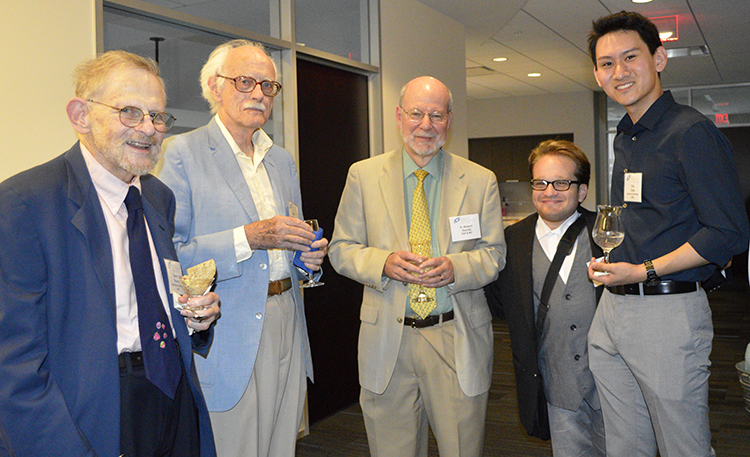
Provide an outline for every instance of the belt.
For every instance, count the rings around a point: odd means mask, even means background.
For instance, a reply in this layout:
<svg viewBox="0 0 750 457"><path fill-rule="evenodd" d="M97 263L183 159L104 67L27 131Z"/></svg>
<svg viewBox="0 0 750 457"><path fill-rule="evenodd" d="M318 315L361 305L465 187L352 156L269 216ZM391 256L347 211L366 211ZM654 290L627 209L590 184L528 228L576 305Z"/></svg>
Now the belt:
<svg viewBox="0 0 750 457"><path fill-rule="evenodd" d="M268 282L268 291L267 295L270 297L271 296L279 295L283 293L291 288L292 284L291 278L287 278L279 280Z"/></svg>
<svg viewBox="0 0 750 457"><path fill-rule="evenodd" d="M404 319L404 325L409 326L413 328L421 328L430 327L438 324L442 322L446 322L454 319L454 311L452 310L448 312L440 315L429 316L424 319L418 319L406 317Z"/></svg>
<svg viewBox="0 0 750 457"><path fill-rule="evenodd" d="M606 286L607 290L614 294L621 295L658 295L677 294L694 292L700 289L700 282L691 282L664 280L651 283L641 283L629 284L618 286Z"/></svg>
<svg viewBox="0 0 750 457"><path fill-rule="evenodd" d="M142 352L124 352L118 355L119 367L121 370L127 368L129 364L131 367L144 365L143 356Z"/></svg>

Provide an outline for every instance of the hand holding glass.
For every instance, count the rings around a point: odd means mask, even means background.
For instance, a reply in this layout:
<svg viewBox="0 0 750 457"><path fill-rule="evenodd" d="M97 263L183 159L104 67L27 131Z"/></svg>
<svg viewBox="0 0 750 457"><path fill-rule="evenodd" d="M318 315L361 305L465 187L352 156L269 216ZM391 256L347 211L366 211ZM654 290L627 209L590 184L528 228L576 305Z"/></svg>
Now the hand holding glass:
<svg viewBox="0 0 750 457"><path fill-rule="evenodd" d="M296 251L293 261L294 265L307 274L308 280L301 284L301 288L310 288L324 285L324 283L314 279L315 272L311 269L307 267L301 259L302 251ZM316 218L303 221L311 227L315 235L315 241L320 240L323 234L323 229L320 229ZM318 251L318 248L312 248L311 251Z"/></svg>
<svg viewBox="0 0 750 457"><path fill-rule="evenodd" d="M620 245L624 238L624 229L621 218L623 206L597 205L597 215L592 233L593 240L601 247L605 255L604 262L609 264L609 255L610 251Z"/></svg>

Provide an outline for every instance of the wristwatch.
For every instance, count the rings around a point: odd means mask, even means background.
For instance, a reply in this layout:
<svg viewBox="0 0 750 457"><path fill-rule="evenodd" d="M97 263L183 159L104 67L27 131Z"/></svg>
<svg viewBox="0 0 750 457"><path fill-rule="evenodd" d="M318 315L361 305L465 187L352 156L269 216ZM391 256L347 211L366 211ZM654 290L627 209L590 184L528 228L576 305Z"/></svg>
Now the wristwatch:
<svg viewBox="0 0 750 457"><path fill-rule="evenodd" d="M657 281L660 279L655 270L653 264L651 260L645 260L644 263L645 269L646 267L647 277L645 283L652 283Z"/></svg>

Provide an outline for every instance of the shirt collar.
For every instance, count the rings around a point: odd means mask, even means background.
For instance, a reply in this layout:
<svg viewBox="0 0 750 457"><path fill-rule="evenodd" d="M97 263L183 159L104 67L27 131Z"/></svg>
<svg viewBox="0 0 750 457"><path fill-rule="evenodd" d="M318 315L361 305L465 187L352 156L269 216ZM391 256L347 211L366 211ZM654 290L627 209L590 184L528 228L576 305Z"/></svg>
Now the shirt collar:
<svg viewBox="0 0 750 457"><path fill-rule="evenodd" d="M676 103L670 91L666 90L649 108L634 126L629 115L627 113L620 122L617 127L618 132L623 132L630 133L644 129L653 130L656 124L669 109Z"/></svg>
<svg viewBox="0 0 750 457"><path fill-rule="evenodd" d="M267 134L260 128L254 132L251 140L254 147L253 162L257 164L261 162L267 153L273 145L273 142ZM247 157L241 150L229 131L223 123L217 113L215 119L224 137L235 155Z"/></svg>
<svg viewBox="0 0 750 457"><path fill-rule="evenodd" d="M141 191L140 176L136 175L130 183L126 183L114 175L98 162L84 144L80 143L81 151L93 183L97 192L114 215L118 212L123 204L130 185L134 185Z"/></svg>
<svg viewBox="0 0 750 457"><path fill-rule="evenodd" d="M429 162L421 169L427 171L434 179L439 177L443 167L443 149L441 148ZM420 169L406 151L404 147L402 147L402 159L404 174L404 179L409 178L416 170Z"/></svg>
<svg viewBox="0 0 750 457"><path fill-rule="evenodd" d="M576 211L559 226L553 230L543 221L541 217L537 217L536 230L537 239L542 240L548 236L555 235L561 238L564 234L567 229L580 217L581 213Z"/></svg>

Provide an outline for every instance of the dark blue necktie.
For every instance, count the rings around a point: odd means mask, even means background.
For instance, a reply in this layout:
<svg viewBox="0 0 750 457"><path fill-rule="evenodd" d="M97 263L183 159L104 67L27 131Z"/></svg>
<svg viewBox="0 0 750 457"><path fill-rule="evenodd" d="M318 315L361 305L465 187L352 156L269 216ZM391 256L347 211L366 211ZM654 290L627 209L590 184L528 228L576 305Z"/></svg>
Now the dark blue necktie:
<svg viewBox="0 0 750 457"><path fill-rule="evenodd" d="M173 400L181 375L180 361L169 320L157 289L140 192L135 186L130 186L125 201L128 212L127 229L129 241L130 262L136 294L140 337L145 366L146 378Z"/></svg>

